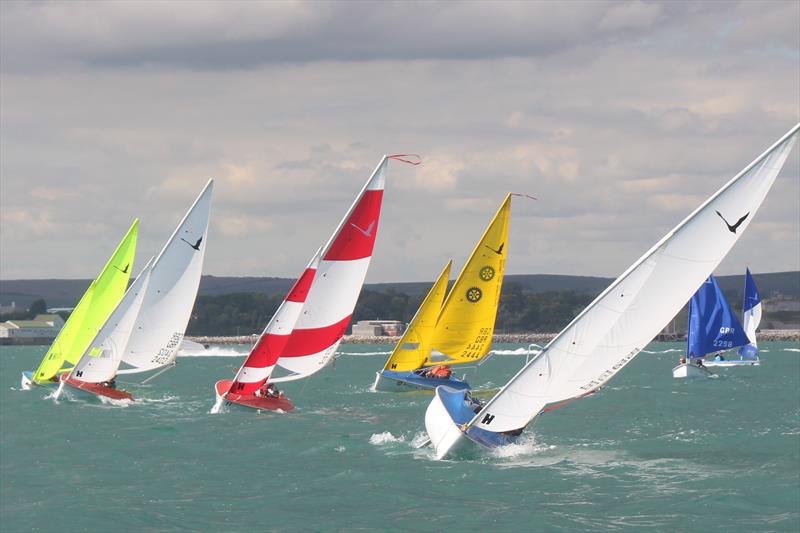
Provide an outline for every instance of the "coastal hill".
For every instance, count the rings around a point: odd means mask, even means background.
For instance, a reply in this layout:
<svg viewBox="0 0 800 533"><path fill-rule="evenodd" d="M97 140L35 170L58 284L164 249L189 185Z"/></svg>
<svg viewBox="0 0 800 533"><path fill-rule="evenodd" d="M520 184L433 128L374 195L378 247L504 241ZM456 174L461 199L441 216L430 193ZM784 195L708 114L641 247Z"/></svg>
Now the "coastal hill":
<svg viewBox="0 0 800 533"><path fill-rule="evenodd" d="M44 299L49 307L73 307L89 285L90 280L64 279L41 279L37 280L0 280L0 303L4 308L15 302L17 309L25 309L35 300ZM523 275L507 275L504 283L518 285L524 292L535 293L570 291L574 293L596 295L612 282L613 278L541 274ZM288 291L293 280L288 278L266 277L226 277L206 275L202 277L199 293L202 297L238 293L261 294L269 296L282 296ZM792 299L800 299L800 271L753 274L763 299L776 294L781 294ZM414 296L423 295L430 287L433 280L422 282L382 283L365 284L365 289L375 292L385 292L389 290ZM718 276L719 284L732 303L740 299L743 281L743 276Z"/></svg>

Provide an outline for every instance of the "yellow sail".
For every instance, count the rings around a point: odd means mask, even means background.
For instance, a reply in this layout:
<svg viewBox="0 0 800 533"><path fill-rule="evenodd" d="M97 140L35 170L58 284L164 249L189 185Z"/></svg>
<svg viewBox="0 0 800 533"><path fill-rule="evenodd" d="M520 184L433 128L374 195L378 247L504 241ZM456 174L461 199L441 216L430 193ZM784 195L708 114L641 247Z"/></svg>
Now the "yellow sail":
<svg viewBox="0 0 800 533"><path fill-rule="evenodd" d="M76 364L122 297L127 287L133 265L138 233L138 218L133 223L97 278L93 281L78 303L44 357L38 368L33 375L34 382L45 383L53 379L65 363Z"/></svg>
<svg viewBox="0 0 800 533"><path fill-rule="evenodd" d="M401 372L414 370L423 366L430 353L431 347L432 334L442 307L447 287L452 261L449 261L424 299L409 326L394 349L384 368L385 370Z"/></svg>
<svg viewBox="0 0 800 533"><path fill-rule="evenodd" d="M504 201L455 282L445 301L433 333L432 348L448 357L447 364L454 364L478 361L486 355L490 349L501 291L508 245L507 246L511 195L509 194Z"/></svg>

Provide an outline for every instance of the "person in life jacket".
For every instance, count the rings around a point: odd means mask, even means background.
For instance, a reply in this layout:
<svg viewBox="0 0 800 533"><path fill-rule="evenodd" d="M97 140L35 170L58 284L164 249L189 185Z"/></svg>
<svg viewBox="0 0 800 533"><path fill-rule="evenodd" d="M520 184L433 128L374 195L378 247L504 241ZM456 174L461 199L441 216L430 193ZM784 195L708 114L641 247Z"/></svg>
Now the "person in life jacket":
<svg viewBox="0 0 800 533"><path fill-rule="evenodd" d="M428 377L436 378L441 379L449 379L452 373L451 369L446 365L437 365L429 370L427 374Z"/></svg>

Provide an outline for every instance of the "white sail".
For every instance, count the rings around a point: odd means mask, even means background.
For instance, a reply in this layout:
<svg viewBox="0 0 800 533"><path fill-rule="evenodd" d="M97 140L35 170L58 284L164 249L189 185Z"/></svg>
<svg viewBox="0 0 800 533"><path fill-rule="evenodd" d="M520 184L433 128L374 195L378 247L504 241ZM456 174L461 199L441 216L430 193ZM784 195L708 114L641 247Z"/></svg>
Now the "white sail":
<svg viewBox="0 0 800 533"><path fill-rule="evenodd" d="M206 245L210 206L214 180L210 180L185 216L152 265L149 283L134 328L123 355L123 362L136 368L121 373L141 372L172 364L182 341L194 303L199 285Z"/></svg>
<svg viewBox="0 0 800 533"><path fill-rule="evenodd" d="M487 403L468 425L494 432L512 431L526 426L547 404L579 396L598 388L623 368L639 351L645 347L685 304L699 285L712 273L753 219L797 139L799 124L718 191L639 259L547 345L541 354L522 369Z"/></svg>
<svg viewBox="0 0 800 533"><path fill-rule="evenodd" d="M70 375L84 382L99 383L113 379L121 362L123 352L133 329L136 318L140 310L150 277L152 258L145 266L99 331L72 371Z"/></svg>

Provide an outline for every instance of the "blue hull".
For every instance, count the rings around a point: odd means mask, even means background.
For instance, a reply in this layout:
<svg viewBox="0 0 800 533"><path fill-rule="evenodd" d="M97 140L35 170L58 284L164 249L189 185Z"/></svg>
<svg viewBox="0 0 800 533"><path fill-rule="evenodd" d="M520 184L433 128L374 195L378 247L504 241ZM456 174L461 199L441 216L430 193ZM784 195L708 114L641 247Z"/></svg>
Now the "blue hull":
<svg viewBox="0 0 800 533"><path fill-rule="evenodd" d="M391 392L420 391L434 391L438 386L443 385L458 390L468 390L471 386L466 382L458 379L452 376L447 379L424 377L412 372L396 372L384 370L377 373L376 383L374 387L376 391Z"/></svg>

